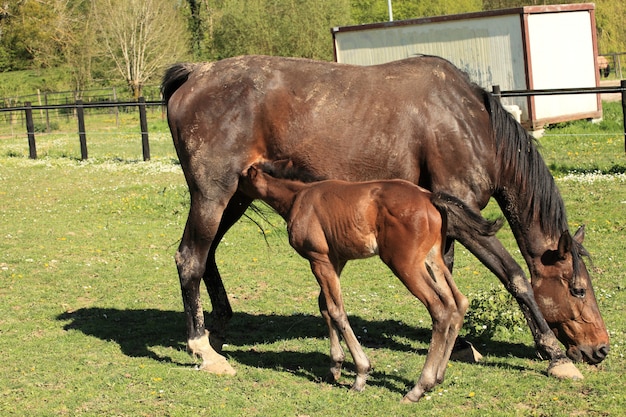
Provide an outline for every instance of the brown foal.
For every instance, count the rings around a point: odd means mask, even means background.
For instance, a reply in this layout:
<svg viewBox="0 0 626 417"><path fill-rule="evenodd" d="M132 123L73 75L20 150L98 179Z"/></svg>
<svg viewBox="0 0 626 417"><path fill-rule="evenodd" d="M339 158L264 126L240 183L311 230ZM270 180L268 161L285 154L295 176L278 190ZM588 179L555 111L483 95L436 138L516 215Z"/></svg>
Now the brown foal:
<svg viewBox="0 0 626 417"><path fill-rule="evenodd" d="M263 200L281 215L287 223L290 244L300 255L308 260L321 289L318 300L320 311L329 328L331 365L329 379L333 382L339 379L345 355L340 343L342 336L355 362L357 377L351 389L358 391L364 389L371 366L348 321L342 298L339 276L348 260L365 258L378 255L413 295L427 307L433 323L430 345L424 366L416 385L403 398L403 402L415 402L444 379L447 363L468 306L468 300L457 288L443 258L448 216L467 215L464 204L452 196L431 193L407 181L401 180L370 181L357 183L333 180L310 183L275 177L271 175L282 176L275 165L266 164L251 166L240 178L239 190L250 197ZM468 224L480 235L494 234L500 224L474 216Z"/></svg>

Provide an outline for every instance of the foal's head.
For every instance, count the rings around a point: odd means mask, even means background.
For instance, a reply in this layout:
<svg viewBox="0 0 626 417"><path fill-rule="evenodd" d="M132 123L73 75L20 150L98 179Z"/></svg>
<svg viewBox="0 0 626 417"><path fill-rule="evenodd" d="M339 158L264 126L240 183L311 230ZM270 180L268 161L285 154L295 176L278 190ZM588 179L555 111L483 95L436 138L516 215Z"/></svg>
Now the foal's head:
<svg viewBox="0 0 626 417"><path fill-rule="evenodd" d="M305 169L294 164L290 159L273 161L257 162L249 167L240 175L239 190L250 197L262 199L267 193L268 179L262 174L266 174L274 178L288 180L305 183L320 181L324 179L314 175Z"/></svg>
<svg viewBox="0 0 626 417"><path fill-rule="evenodd" d="M245 170L240 176L238 187L239 190L248 196L255 199L262 199L267 193L267 182L263 176L262 171L256 163Z"/></svg>

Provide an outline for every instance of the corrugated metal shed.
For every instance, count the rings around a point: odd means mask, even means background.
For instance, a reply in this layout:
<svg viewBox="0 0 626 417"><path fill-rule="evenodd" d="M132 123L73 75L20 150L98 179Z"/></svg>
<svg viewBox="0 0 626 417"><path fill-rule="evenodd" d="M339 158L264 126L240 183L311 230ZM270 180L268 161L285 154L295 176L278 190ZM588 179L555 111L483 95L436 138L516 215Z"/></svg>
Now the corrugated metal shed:
<svg viewBox="0 0 626 417"><path fill-rule="evenodd" d="M372 65L424 54L441 56L449 60L467 73L473 81L488 90L498 84L502 90L546 89L561 88L594 87L600 83L596 60L597 51L594 3L545 6L531 6L509 9L335 28L332 31L337 62L361 65ZM504 98L503 103L520 107L522 124L535 131L548 123L587 118L601 118L601 102L598 94L542 96L526 98Z"/></svg>

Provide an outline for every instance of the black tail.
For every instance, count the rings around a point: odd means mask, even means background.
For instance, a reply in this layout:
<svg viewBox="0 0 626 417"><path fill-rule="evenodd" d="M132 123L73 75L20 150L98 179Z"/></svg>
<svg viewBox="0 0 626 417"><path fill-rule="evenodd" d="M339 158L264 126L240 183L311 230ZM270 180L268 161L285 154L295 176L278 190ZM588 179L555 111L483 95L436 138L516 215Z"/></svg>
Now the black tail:
<svg viewBox="0 0 626 417"><path fill-rule="evenodd" d="M473 211L461 200L451 195L444 193L438 192L432 194L431 201L439 211L447 213L448 225L453 225L454 229L462 231L471 234L477 234L485 236L492 236L502 227L504 219L500 218L492 222L482 217L480 214Z"/></svg>
<svg viewBox="0 0 626 417"><path fill-rule="evenodd" d="M195 67L195 64L185 63L181 63L173 65L167 69L164 75L161 86L161 91L164 103L167 104L169 100L176 90L186 82L189 76Z"/></svg>

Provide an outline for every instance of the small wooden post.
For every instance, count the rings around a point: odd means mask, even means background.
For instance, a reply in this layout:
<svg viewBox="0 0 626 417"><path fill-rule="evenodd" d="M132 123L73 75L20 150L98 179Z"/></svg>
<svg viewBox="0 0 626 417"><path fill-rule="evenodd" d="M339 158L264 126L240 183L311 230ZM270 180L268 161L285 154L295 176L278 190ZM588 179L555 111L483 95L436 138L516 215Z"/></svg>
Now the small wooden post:
<svg viewBox="0 0 626 417"><path fill-rule="evenodd" d="M495 85L493 86L492 87L492 95L499 101L501 101L501 90L499 85Z"/></svg>
<svg viewBox="0 0 626 417"><path fill-rule="evenodd" d="M31 102L25 102L25 112L27 132L29 147L29 159L37 159L37 155L35 138L34 127Z"/></svg>
<svg viewBox="0 0 626 417"><path fill-rule="evenodd" d="M48 104L48 96L47 92L44 92L44 103L46 107L45 111L46 117L46 129L47 133L50 133L51 131L50 120L49 109L47 108Z"/></svg>
<svg viewBox="0 0 626 417"><path fill-rule="evenodd" d="M624 151L626 154L626 80L621 79L620 83L621 91L621 100L623 115L624 137Z"/></svg>
<svg viewBox="0 0 626 417"><path fill-rule="evenodd" d="M80 143L81 155L81 159L84 160L88 159L88 153L87 149L85 127L84 119L84 115L83 100L76 100L76 111L78 122L78 131Z"/></svg>
<svg viewBox="0 0 626 417"><path fill-rule="evenodd" d="M141 130L142 144L143 157L144 161L150 160L150 152L147 121L146 108L145 99L143 96L138 98L139 104L140 126Z"/></svg>

